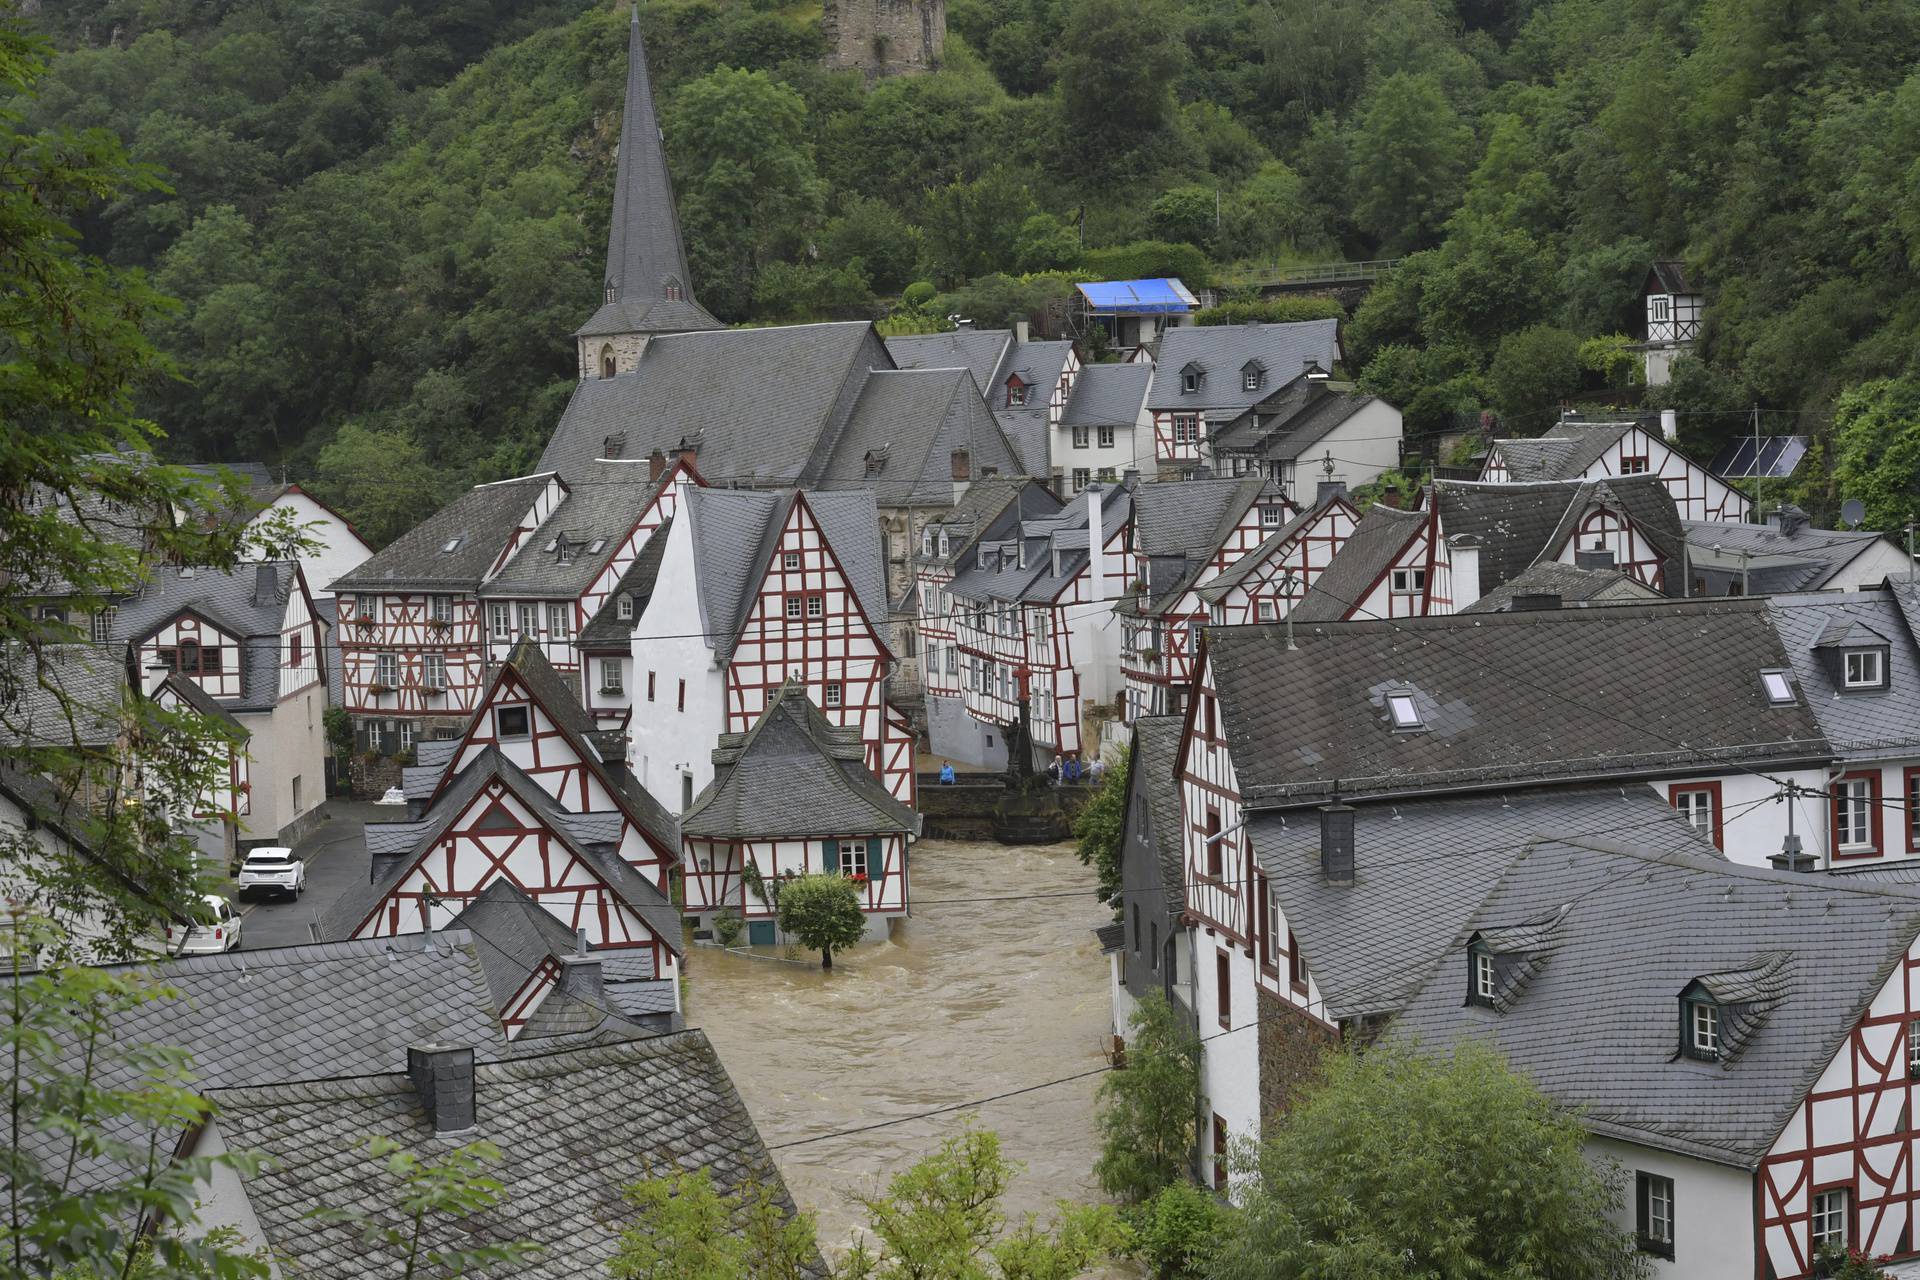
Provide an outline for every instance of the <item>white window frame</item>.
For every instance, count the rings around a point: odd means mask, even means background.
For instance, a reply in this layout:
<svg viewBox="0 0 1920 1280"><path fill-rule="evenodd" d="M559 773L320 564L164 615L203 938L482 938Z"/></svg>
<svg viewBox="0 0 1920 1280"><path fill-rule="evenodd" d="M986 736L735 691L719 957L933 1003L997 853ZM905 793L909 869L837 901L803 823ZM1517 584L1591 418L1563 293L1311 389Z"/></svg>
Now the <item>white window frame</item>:
<svg viewBox="0 0 1920 1280"><path fill-rule="evenodd" d="M555 641L566 641L571 637L570 616L570 606L566 603L549 603L546 610L547 616L549 638Z"/></svg>
<svg viewBox="0 0 1920 1280"><path fill-rule="evenodd" d="M1833 1187L1811 1193L1809 1206L1810 1246L1815 1253L1827 1245L1835 1245L1843 1249L1850 1245L1852 1236L1851 1207L1851 1189L1844 1187Z"/></svg>
<svg viewBox="0 0 1920 1280"><path fill-rule="evenodd" d="M1277 602L1271 599L1256 599L1255 605L1256 621L1263 623L1271 623L1278 621Z"/></svg>
<svg viewBox="0 0 1920 1280"><path fill-rule="evenodd" d="M1087 449L1091 447L1091 429L1085 425L1076 425L1071 428L1071 440L1073 449Z"/></svg>
<svg viewBox="0 0 1920 1280"><path fill-rule="evenodd" d="M1092 473L1091 468L1083 467L1072 468L1071 489L1076 494L1085 490L1092 483Z"/></svg>
<svg viewBox="0 0 1920 1280"><path fill-rule="evenodd" d="M1474 958L1474 976L1475 994L1478 999L1491 1001L1495 997L1496 987L1496 974L1494 957L1486 951L1476 951Z"/></svg>
<svg viewBox="0 0 1920 1280"><path fill-rule="evenodd" d="M1710 836L1714 827L1714 805L1712 792L1705 788L1675 788L1673 792L1673 805L1686 823L1694 829Z"/></svg>
<svg viewBox="0 0 1920 1280"><path fill-rule="evenodd" d="M631 621L634 616L634 607L632 595L624 592L619 594L616 600L616 619L623 621Z"/></svg>
<svg viewBox="0 0 1920 1280"><path fill-rule="evenodd" d="M404 718L399 721L399 750L403 754L413 749L416 737L415 726L411 719Z"/></svg>
<svg viewBox="0 0 1920 1280"><path fill-rule="evenodd" d="M1114 447L1117 439L1115 426L1101 426L1097 428L1096 436L1098 447L1105 449Z"/></svg>
<svg viewBox="0 0 1920 1280"><path fill-rule="evenodd" d="M1391 692L1386 695L1386 702L1393 728L1397 731L1407 731L1425 728L1414 694L1403 692Z"/></svg>
<svg viewBox="0 0 1920 1280"><path fill-rule="evenodd" d="M447 679L445 655L437 652L430 652L422 654L422 685L424 689L444 691L447 687Z"/></svg>
<svg viewBox="0 0 1920 1280"><path fill-rule="evenodd" d="M871 877L871 872L867 864L868 843L863 839L838 841L838 858L840 874L850 877L856 875Z"/></svg>
<svg viewBox="0 0 1920 1280"><path fill-rule="evenodd" d="M600 692L607 694L624 696L624 684L621 660L617 658L601 658L600 663L601 673Z"/></svg>
<svg viewBox="0 0 1920 1280"><path fill-rule="evenodd" d="M1717 1006L1706 1000L1689 1001L1688 1020L1688 1037L1692 1052L1700 1057L1718 1059L1720 1052L1720 1016Z"/></svg>
<svg viewBox="0 0 1920 1280"><path fill-rule="evenodd" d="M1392 570L1391 575L1390 590L1392 594L1401 595L1419 594L1424 591L1426 584L1426 569L1422 567L1405 567Z"/></svg>
<svg viewBox="0 0 1920 1280"><path fill-rule="evenodd" d="M1845 688L1879 688L1884 682L1884 653L1878 649L1859 649L1844 651L1843 683Z"/></svg>
<svg viewBox="0 0 1920 1280"><path fill-rule="evenodd" d="M1793 705L1798 703L1789 671L1774 669L1760 672L1764 690L1770 704L1780 706Z"/></svg>
<svg viewBox="0 0 1920 1280"><path fill-rule="evenodd" d="M1254 370L1243 371L1242 385L1245 392L1257 391L1261 385L1261 376L1259 372Z"/></svg>
<svg viewBox="0 0 1920 1280"><path fill-rule="evenodd" d="M830 709L839 709L843 704L843 687L841 683L836 681L825 682L823 689L823 707Z"/></svg>
<svg viewBox="0 0 1920 1280"><path fill-rule="evenodd" d="M1196 394L1200 383L1200 375L1196 373L1187 373L1182 375L1182 394Z"/></svg>
<svg viewBox="0 0 1920 1280"><path fill-rule="evenodd" d="M812 594L805 597L806 602L805 611L807 619L818 619L824 617L824 596L819 594Z"/></svg>
<svg viewBox="0 0 1920 1280"><path fill-rule="evenodd" d="M1872 827L1873 784L1871 778L1850 778L1839 780L1836 784L1835 830L1837 843L1841 849L1869 849L1873 848Z"/></svg>
<svg viewBox="0 0 1920 1280"><path fill-rule="evenodd" d="M452 605L450 596L437 594L429 597L429 621L447 624L452 621Z"/></svg>
<svg viewBox="0 0 1920 1280"><path fill-rule="evenodd" d="M1657 322L1665 322L1671 318L1671 304L1670 295L1657 294L1649 296L1649 318Z"/></svg>
<svg viewBox="0 0 1920 1280"><path fill-rule="evenodd" d="M496 738L518 740L522 738L531 738L533 733L533 722L530 704L512 704L494 707L493 724ZM510 733L504 729L502 720L503 714L517 712L526 717L526 728L524 732Z"/></svg>
<svg viewBox="0 0 1920 1280"><path fill-rule="evenodd" d="M782 571L799 571L801 567L801 554L796 551L787 551L782 553Z"/></svg>
<svg viewBox="0 0 1920 1280"><path fill-rule="evenodd" d="M785 617L789 620L800 620L804 608L803 599L800 595L788 595L785 600Z"/></svg>
<svg viewBox="0 0 1920 1280"><path fill-rule="evenodd" d="M1646 1198L1647 1243L1670 1247L1675 1243L1675 1216L1674 1209L1675 1195L1674 1180L1665 1176L1649 1174L1646 1184Z"/></svg>
<svg viewBox="0 0 1920 1280"><path fill-rule="evenodd" d="M374 683L391 688L398 688L398 659L396 654L390 653L376 654Z"/></svg>
<svg viewBox="0 0 1920 1280"><path fill-rule="evenodd" d="M512 611L510 606L502 601L489 604L489 624L491 638L496 641L510 640L512 636Z"/></svg>
<svg viewBox="0 0 1920 1280"><path fill-rule="evenodd" d="M112 605L104 605L91 615L89 631L90 637L94 644L105 644L111 639L112 631L117 615L117 607Z"/></svg>
<svg viewBox="0 0 1920 1280"><path fill-rule="evenodd" d="M523 638L537 636L539 623L539 607L532 603L521 603L517 608L518 635Z"/></svg>

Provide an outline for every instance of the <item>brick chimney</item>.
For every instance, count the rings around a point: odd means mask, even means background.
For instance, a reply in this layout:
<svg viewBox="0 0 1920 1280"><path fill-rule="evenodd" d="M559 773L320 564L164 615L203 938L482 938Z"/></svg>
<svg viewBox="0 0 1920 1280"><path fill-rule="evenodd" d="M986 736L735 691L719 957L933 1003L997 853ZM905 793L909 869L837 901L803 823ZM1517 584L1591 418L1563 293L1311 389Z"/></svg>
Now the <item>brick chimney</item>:
<svg viewBox="0 0 1920 1280"><path fill-rule="evenodd" d="M466 1133L476 1126L474 1051L470 1046L431 1042L409 1047L407 1072L437 1137Z"/></svg>

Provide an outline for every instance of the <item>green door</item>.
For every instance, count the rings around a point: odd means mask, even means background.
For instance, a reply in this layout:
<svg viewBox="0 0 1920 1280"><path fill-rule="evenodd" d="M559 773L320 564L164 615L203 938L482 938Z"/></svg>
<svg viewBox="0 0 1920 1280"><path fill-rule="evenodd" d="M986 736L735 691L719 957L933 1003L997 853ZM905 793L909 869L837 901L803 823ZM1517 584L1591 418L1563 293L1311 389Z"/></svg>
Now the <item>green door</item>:
<svg viewBox="0 0 1920 1280"><path fill-rule="evenodd" d="M776 944L775 922L769 920L757 920L748 922L748 943L753 946L771 946Z"/></svg>

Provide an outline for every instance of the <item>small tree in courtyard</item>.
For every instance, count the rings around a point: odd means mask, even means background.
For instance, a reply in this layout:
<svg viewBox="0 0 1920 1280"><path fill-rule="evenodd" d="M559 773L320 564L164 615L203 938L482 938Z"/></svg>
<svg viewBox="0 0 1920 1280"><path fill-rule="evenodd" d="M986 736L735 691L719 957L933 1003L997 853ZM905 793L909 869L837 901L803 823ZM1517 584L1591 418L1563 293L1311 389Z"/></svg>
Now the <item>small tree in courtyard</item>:
<svg viewBox="0 0 1920 1280"><path fill-rule="evenodd" d="M1294 1106L1259 1152L1256 1172L1211 1268L1213 1280L1291 1280L1295 1277L1429 1276L1438 1280L1474 1276L1551 1276L1559 1280L1614 1280L1645 1273L1630 1236L1611 1220L1622 1203L1618 1173L1599 1171L1583 1154L1584 1133L1578 1124L1486 1047L1467 1042L1449 1058L1427 1057L1396 1047L1329 1056L1321 1083Z"/></svg>
<svg viewBox="0 0 1920 1280"><path fill-rule="evenodd" d="M1078 841L1077 853L1081 861L1095 869L1098 880L1097 894L1105 901L1116 902L1122 890L1121 854L1130 772L1130 752L1124 748L1086 805L1074 819L1073 833Z"/></svg>
<svg viewBox="0 0 1920 1280"><path fill-rule="evenodd" d="M1174 1007L1162 995L1154 994L1141 1001L1129 1020L1135 1032L1125 1068L1105 1076L1099 1089L1097 1122L1103 1147L1094 1169L1105 1191L1130 1203L1142 1202L1184 1176L1196 1141L1196 1118L1200 1102L1199 1045Z"/></svg>
<svg viewBox="0 0 1920 1280"><path fill-rule="evenodd" d="M865 920L860 904L858 890L851 880L838 874L822 873L795 878L782 884L777 894L779 927L794 938L805 948L822 952L822 969L832 969L834 950L843 950L857 943L864 934Z"/></svg>

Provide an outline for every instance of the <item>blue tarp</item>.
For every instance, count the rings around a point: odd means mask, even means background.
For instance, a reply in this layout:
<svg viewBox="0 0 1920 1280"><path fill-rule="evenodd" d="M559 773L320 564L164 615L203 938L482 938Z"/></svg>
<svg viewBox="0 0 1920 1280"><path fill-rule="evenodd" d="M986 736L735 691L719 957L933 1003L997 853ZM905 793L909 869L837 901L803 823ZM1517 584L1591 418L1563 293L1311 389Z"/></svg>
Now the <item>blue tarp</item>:
<svg viewBox="0 0 1920 1280"><path fill-rule="evenodd" d="M1197 300L1177 278L1162 278L1128 281L1082 283L1077 287L1094 314L1180 314L1189 312L1197 306Z"/></svg>

